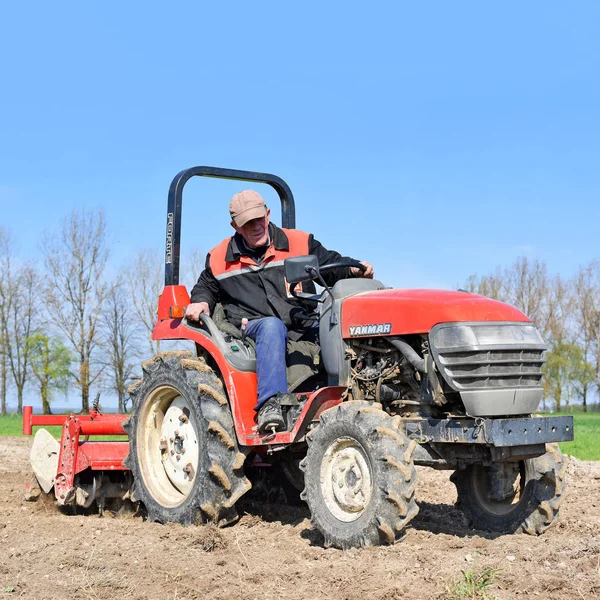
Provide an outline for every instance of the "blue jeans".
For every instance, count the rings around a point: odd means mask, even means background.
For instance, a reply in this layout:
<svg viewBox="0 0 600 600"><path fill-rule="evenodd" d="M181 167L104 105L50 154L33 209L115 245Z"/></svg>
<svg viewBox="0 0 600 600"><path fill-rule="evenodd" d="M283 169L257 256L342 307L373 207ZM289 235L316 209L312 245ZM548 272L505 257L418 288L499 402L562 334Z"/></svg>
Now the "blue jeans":
<svg viewBox="0 0 600 600"><path fill-rule="evenodd" d="M249 321L246 327L246 335L256 342L256 368L258 383L258 404L254 407L257 411L268 399L278 394L287 392L286 361L286 354L288 335L287 329L283 322L276 317L268 317Z"/></svg>

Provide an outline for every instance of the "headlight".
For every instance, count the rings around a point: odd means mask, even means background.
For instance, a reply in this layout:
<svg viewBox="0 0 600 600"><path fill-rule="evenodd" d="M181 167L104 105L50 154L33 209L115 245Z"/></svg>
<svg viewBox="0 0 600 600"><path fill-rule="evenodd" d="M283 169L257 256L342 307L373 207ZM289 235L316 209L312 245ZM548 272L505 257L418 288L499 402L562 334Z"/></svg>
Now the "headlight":
<svg viewBox="0 0 600 600"><path fill-rule="evenodd" d="M474 329L479 345L490 345L531 344L543 344L543 340L536 329L533 325L482 325Z"/></svg>
<svg viewBox="0 0 600 600"><path fill-rule="evenodd" d="M441 328L436 334L434 344L439 348L452 348L466 346L474 346L478 343L475 334L470 326L450 326Z"/></svg>
<svg viewBox="0 0 600 600"><path fill-rule="evenodd" d="M439 349L446 349L463 347L484 346L529 345L529 344L540 345L544 342L533 324L491 323L489 324L458 324L438 325L431 342Z"/></svg>

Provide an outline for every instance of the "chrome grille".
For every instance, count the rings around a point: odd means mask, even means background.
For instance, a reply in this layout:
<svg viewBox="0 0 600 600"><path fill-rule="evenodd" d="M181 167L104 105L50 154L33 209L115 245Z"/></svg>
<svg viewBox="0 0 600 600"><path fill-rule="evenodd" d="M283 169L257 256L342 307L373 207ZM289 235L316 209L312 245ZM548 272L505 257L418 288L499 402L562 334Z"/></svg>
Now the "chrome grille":
<svg viewBox="0 0 600 600"><path fill-rule="evenodd" d="M479 350L453 350L445 349L437 353L437 365L444 378L453 389L458 390L511 388L529 388L541 386L542 368L545 361L545 354L544 349L502 349L487 348Z"/></svg>
<svg viewBox="0 0 600 600"><path fill-rule="evenodd" d="M546 347L539 333L530 322L474 322L469 323L441 323L432 328L429 338L430 348L441 375L451 388L458 391L478 390L521 389L541 388Z"/></svg>

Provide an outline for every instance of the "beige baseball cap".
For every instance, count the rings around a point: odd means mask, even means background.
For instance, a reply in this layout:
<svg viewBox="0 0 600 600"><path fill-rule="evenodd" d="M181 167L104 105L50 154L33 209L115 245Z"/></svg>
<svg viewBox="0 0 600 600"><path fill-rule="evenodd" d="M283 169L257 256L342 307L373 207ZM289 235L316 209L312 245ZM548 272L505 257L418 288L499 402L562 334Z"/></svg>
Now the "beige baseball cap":
<svg viewBox="0 0 600 600"><path fill-rule="evenodd" d="M249 221L253 219L264 217L267 212L266 203L260 194L253 190L244 190L234 195L230 202L229 209L231 218L239 228Z"/></svg>

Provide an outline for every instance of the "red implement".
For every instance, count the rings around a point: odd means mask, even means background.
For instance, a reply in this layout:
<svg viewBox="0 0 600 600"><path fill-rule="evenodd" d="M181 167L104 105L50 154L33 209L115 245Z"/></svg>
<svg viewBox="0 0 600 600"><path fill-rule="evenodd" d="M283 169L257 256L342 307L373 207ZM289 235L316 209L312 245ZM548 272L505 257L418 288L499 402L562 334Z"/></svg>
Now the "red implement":
<svg viewBox="0 0 600 600"><path fill-rule="evenodd" d="M129 443L125 441L89 441L80 437L92 435L127 435L121 426L127 415L121 414L104 415L92 410L89 415L32 415L32 406L25 406L23 412L23 435L31 435L33 426L52 426L63 425L58 460L58 468L54 478L54 490L59 505L71 502L74 491L74 476L88 468L95 471L105 471L126 470L122 463L129 451Z"/></svg>

